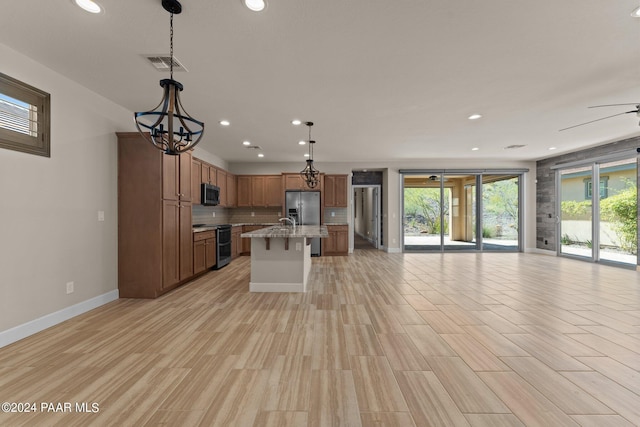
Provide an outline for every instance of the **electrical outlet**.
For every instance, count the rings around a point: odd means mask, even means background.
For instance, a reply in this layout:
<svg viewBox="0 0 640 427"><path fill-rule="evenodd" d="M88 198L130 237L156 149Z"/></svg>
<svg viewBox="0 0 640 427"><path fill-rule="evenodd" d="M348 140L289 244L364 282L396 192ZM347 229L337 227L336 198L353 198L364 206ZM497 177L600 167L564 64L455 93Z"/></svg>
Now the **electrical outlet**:
<svg viewBox="0 0 640 427"><path fill-rule="evenodd" d="M255 212L251 212L251 217L255 217Z"/></svg>
<svg viewBox="0 0 640 427"><path fill-rule="evenodd" d="M104 211L98 211L98 221L102 222L103 220L104 222L105 218Z"/></svg>
<svg viewBox="0 0 640 427"><path fill-rule="evenodd" d="M216 215L215 211L213 212L212 213L212 217L214 217L215 219Z"/></svg>
<svg viewBox="0 0 640 427"><path fill-rule="evenodd" d="M335 217L335 213L333 210L331 213L331 217Z"/></svg>
<svg viewBox="0 0 640 427"><path fill-rule="evenodd" d="M74 291L74 282L67 282L66 285L66 293L69 294L73 293Z"/></svg>
<svg viewBox="0 0 640 427"><path fill-rule="evenodd" d="M296 243L296 251L301 251L301 243L297 242L299 243Z"/></svg>

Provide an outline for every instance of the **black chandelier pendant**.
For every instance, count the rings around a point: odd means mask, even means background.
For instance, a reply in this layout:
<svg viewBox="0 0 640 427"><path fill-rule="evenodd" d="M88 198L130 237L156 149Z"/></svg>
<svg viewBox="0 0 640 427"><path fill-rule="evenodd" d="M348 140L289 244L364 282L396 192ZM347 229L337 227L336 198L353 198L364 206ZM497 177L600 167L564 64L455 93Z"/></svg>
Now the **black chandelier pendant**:
<svg viewBox="0 0 640 427"><path fill-rule="evenodd" d="M181 13L182 7L178 0L162 0L162 7L170 13L170 78L160 80L160 86L164 89L163 98L153 110L144 112L134 112L134 118L138 131L157 148L169 155L178 155L195 147L202 138L204 131L204 123L190 116L183 107L180 98L180 93L183 89L183 84L173 79L173 65L174 61L173 50L173 15Z"/></svg>
<svg viewBox="0 0 640 427"><path fill-rule="evenodd" d="M309 127L309 157L306 161L306 166L300 173L307 186L312 189L317 187L320 181L320 172L314 167L313 162L313 145L315 144L315 140L311 140L311 127L313 126L313 122L305 122L304 124Z"/></svg>

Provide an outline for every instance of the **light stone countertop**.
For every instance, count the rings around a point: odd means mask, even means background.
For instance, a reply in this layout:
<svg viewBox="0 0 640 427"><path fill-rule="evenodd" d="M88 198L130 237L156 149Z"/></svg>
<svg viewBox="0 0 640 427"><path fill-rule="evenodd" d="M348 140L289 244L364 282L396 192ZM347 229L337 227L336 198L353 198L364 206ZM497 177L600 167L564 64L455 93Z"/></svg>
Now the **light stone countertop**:
<svg viewBox="0 0 640 427"><path fill-rule="evenodd" d="M299 225L295 227L279 225L275 225L267 228L244 233L242 233L241 237L246 238L312 238L316 237L325 238L329 237L329 236L326 226L310 225Z"/></svg>

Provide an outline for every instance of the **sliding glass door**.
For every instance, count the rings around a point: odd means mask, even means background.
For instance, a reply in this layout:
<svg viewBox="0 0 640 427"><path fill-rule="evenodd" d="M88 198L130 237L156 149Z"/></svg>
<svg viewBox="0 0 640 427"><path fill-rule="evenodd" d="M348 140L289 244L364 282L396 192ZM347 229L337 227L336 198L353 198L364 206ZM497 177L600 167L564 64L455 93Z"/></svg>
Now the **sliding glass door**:
<svg viewBox="0 0 640 427"><path fill-rule="evenodd" d="M589 166L566 169L560 171L560 183L559 187L560 203L560 230L558 234L560 238L559 246L561 254L587 258L593 258L593 243L592 231L593 227L592 210L592 187L593 167Z"/></svg>
<svg viewBox="0 0 640 427"><path fill-rule="evenodd" d="M403 247L405 251L427 252L432 251L520 251L520 188L521 174L495 174L439 172L429 173L403 174Z"/></svg>
<svg viewBox="0 0 640 427"><path fill-rule="evenodd" d="M482 224L483 250L518 250L519 244L519 234L520 226L519 222L520 212L520 177L516 175L488 175L482 175Z"/></svg>
<svg viewBox="0 0 640 427"><path fill-rule="evenodd" d="M594 162L587 165L559 170L559 250L560 254L588 259L596 262L601 261L637 265L637 161L634 157L615 161Z"/></svg>
<svg viewBox="0 0 640 427"><path fill-rule="evenodd" d="M599 180L602 186L599 204L599 222L598 226L599 240L599 259L608 261L637 264L637 163L635 158L614 162L599 164Z"/></svg>

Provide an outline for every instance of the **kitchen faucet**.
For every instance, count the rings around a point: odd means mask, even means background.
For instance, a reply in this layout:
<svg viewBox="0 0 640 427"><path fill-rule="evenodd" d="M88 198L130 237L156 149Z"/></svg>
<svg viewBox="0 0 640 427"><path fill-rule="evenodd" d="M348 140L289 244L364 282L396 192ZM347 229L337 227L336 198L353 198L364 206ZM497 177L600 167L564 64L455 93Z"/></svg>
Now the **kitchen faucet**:
<svg viewBox="0 0 640 427"><path fill-rule="evenodd" d="M295 219L289 217L279 218L279 222L284 220L285 221L289 221L294 228L295 228L296 224Z"/></svg>

